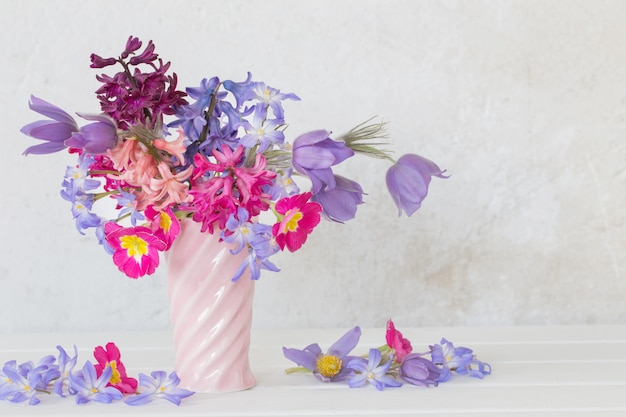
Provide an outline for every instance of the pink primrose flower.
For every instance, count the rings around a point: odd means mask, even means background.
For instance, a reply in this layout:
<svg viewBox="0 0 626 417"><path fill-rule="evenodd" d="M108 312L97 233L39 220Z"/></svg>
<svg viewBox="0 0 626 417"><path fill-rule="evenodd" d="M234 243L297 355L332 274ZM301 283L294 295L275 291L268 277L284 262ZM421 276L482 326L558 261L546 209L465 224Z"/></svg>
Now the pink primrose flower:
<svg viewBox="0 0 626 417"><path fill-rule="evenodd" d="M113 222L107 222L104 227L106 241L114 251L113 256L113 261L120 271L124 272L129 278L136 278L152 274L156 269L159 264L159 258L158 251L163 251L166 247L166 243L161 239L153 234L149 228L140 226L125 228Z"/></svg>
<svg viewBox="0 0 626 417"><path fill-rule="evenodd" d="M164 210L157 211L153 206L148 206L145 211L146 216L151 222L151 228L154 235L164 241L166 245L165 250L168 250L180 232L181 228L180 223L172 211L171 206L166 207Z"/></svg>
<svg viewBox="0 0 626 417"><path fill-rule="evenodd" d="M128 394L135 393L139 382L135 379L127 376L125 367L121 360L121 355L118 347L112 342L106 344L106 348L99 346L94 349L94 356L98 363L94 365L98 379L107 367L110 367L112 371L111 377L107 386L112 386L124 394Z"/></svg>
<svg viewBox="0 0 626 417"><path fill-rule="evenodd" d="M402 333L395 329L393 321L390 318L387 323L386 330L386 338L387 344L394 352L394 360L400 364L406 356L411 353L412 347L410 341L403 337Z"/></svg>
<svg viewBox="0 0 626 417"><path fill-rule="evenodd" d="M276 204L275 211L284 216L281 221L273 225L272 232L276 239L278 245L283 251L285 246L292 252L296 251L305 243L308 236L319 223L321 219L320 213L322 209L321 205L317 203L309 201L312 195L311 191L278 200Z"/></svg>

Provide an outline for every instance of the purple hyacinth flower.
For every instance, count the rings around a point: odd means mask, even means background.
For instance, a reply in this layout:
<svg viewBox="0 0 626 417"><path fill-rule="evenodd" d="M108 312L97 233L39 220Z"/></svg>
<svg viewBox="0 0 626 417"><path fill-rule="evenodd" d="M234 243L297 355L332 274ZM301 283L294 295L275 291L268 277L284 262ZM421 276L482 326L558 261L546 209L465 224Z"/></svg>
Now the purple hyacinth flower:
<svg viewBox="0 0 626 417"><path fill-rule="evenodd" d="M348 380L348 385L352 388L361 387L369 383L376 387L380 392L386 387L398 387L403 384L388 374L393 358L389 358L386 362L382 363L382 354L379 349L371 348L369 352L367 360L361 357L352 359L347 366L347 367L357 372Z"/></svg>
<svg viewBox="0 0 626 417"><path fill-rule="evenodd" d="M79 128L79 132L72 135L72 137L65 141L65 145L75 148L79 148L91 154L104 154L108 150L114 148L117 144L118 140L116 123L113 119L105 115L89 115L79 114L80 117L95 122L86 125Z"/></svg>
<svg viewBox="0 0 626 417"><path fill-rule="evenodd" d="M416 212L427 195L431 177L448 178L444 173L434 162L415 154L405 154L387 171L386 178L387 187L397 207L399 216L404 212L409 216Z"/></svg>
<svg viewBox="0 0 626 417"><path fill-rule="evenodd" d="M223 82L224 88L232 93L236 100L236 108L239 109L245 101L251 100L254 96L251 89L255 87L255 83L252 82L252 74L248 71L246 80L242 82L235 82L231 80L227 80Z"/></svg>
<svg viewBox="0 0 626 417"><path fill-rule="evenodd" d="M335 187L331 189L324 189L313 195L311 200L320 204L323 209L322 213L327 219L341 223L352 219L356 216L357 206L363 203L363 191L360 185L356 182L335 174Z"/></svg>
<svg viewBox="0 0 626 417"><path fill-rule="evenodd" d="M399 376L408 383L414 385L426 386L427 387L431 385L437 386L441 372L440 368L436 366L433 362L416 353L412 353L404 357L399 369Z"/></svg>
<svg viewBox="0 0 626 417"><path fill-rule="evenodd" d="M56 106L34 96L32 96L29 105L30 109L53 120L41 120L30 123L21 128L21 132L36 139L42 140L46 142L27 148L23 153L24 155L33 154L48 154L60 151L68 147L64 142L79 130L77 123L68 113Z"/></svg>
<svg viewBox="0 0 626 417"><path fill-rule="evenodd" d="M351 375L353 371L345 365L355 357L347 356L358 343L361 333L360 327L356 326L347 332L341 337L330 347L326 353L323 353L319 345L316 343L310 345L301 350L297 349L283 347L283 353L286 358L307 369L311 370L316 377L325 382L333 382L342 380Z"/></svg>
<svg viewBox="0 0 626 417"><path fill-rule="evenodd" d="M292 162L294 169L302 174L306 175L311 179L313 195L318 193L325 188L332 189L336 185L334 176L331 167L340 163L354 155L354 151L349 148L342 142L335 141L329 138L330 132L323 130L317 130L300 135L294 142L293 147Z"/></svg>

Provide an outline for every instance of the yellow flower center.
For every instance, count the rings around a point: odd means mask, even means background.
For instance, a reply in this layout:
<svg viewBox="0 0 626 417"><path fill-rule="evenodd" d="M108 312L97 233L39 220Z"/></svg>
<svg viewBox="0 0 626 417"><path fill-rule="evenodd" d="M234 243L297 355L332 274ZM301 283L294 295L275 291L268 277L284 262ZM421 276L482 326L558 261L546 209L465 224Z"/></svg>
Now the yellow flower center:
<svg viewBox="0 0 626 417"><path fill-rule="evenodd" d="M263 128L259 128L257 131L257 134L260 136L264 136L264 130Z"/></svg>
<svg viewBox="0 0 626 417"><path fill-rule="evenodd" d="M24 388L24 389L26 392L30 391L30 387L29 385L25 385Z"/></svg>
<svg viewBox="0 0 626 417"><path fill-rule="evenodd" d="M90 390L91 394L94 394L98 392L98 390L99 389L93 388Z"/></svg>
<svg viewBox="0 0 626 417"><path fill-rule="evenodd" d="M112 375L109 381L112 385L114 385L120 382L121 382L121 377L120 373L117 369L117 365L116 361L112 361L107 364L112 368Z"/></svg>
<svg viewBox="0 0 626 417"><path fill-rule="evenodd" d="M144 240L135 235L129 235L120 237L121 247L127 250L128 257L134 257L138 255L142 256L148 254L148 243Z"/></svg>
<svg viewBox="0 0 626 417"><path fill-rule="evenodd" d="M321 375L328 378L334 377L336 375L341 371L342 360L337 357L333 355L324 355L318 359L317 364L317 368Z"/></svg>
<svg viewBox="0 0 626 417"><path fill-rule="evenodd" d="M288 212L289 219L286 223L284 228L291 232L297 230L298 226L298 222L303 218L303 214L299 211L297 211L291 215Z"/></svg>
<svg viewBox="0 0 626 417"><path fill-rule="evenodd" d="M167 214L163 212L162 212L160 216L160 220L159 225L161 229L165 231L165 233L168 233L172 223L172 221L171 217Z"/></svg>

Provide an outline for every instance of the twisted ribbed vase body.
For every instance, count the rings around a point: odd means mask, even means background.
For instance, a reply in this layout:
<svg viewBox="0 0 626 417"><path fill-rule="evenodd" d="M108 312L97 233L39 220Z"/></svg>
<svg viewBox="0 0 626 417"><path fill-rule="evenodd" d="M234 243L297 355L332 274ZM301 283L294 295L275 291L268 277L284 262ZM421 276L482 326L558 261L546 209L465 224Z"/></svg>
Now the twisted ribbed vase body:
<svg viewBox="0 0 626 417"><path fill-rule="evenodd" d="M230 253L231 247L219 241L219 236L200 232L200 224L187 220L182 222L180 233L167 254L168 271L167 283L170 300L170 314L175 352L175 370L181 380L180 387L199 392L224 392L248 389L255 385L255 379L251 371L248 358L254 289L254 283L247 272L236 282L232 282L232 277L246 257L245 250L236 255Z"/></svg>

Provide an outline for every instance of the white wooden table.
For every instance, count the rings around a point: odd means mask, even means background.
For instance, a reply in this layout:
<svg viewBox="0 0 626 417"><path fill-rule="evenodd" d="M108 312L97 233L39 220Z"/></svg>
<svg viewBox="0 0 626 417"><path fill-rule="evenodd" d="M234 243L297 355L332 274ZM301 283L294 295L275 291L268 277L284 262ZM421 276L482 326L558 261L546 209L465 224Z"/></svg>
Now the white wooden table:
<svg viewBox="0 0 626 417"><path fill-rule="evenodd" d="M163 400L139 407L131 407L121 403L76 405L72 399L62 399L53 395L43 397L41 404L32 407L0 401L0 416L263 416L415 416L434 415L439 417L464 416L480 417L489 416L609 417L626 416L626 326L513 327L465 328L404 328L396 322L399 329L413 344L415 351L421 351L444 337L456 344L472 348L480 359L493 365L493 374L482 380L458 375L436 388L405 386L380 392L370 386L351 390L344 383L324 384L309 375L285 375L284 369L293 365L282 356L282 346L300 348L317 341L324 350L347 330L254 330L252 336L251 363L259 384L255 388L241 392L222 394L198 394L186 399L179 408ZM113 341L118 345L130 376L157 370L171 371L173 367L173 351L169 332L149 333L0 334L0 364L12 359L20 361L35 360L46 354L56 354L57 343L69 350L75 343L79 349L79 366L92 357L93 347ZM384 344L384 329L363 329L361 341L354 353L366 353L369 348Z"/></svg>

